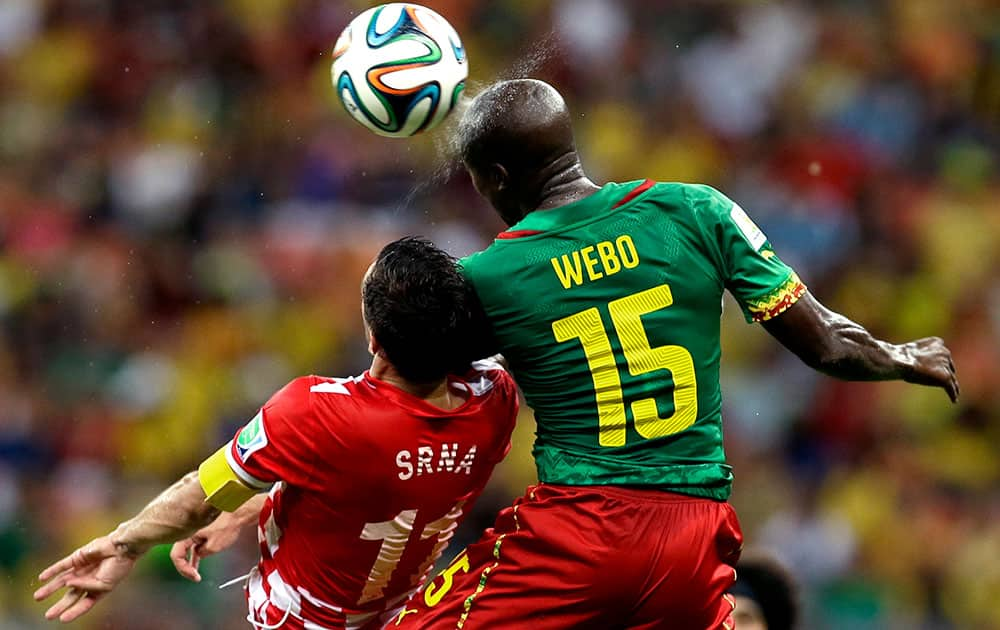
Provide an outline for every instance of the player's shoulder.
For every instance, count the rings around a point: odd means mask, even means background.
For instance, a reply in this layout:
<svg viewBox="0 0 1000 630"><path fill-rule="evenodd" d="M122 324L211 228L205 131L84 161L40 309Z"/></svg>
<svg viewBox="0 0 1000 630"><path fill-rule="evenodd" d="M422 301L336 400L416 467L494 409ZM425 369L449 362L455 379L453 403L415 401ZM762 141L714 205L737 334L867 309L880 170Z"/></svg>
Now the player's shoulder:
<svg viewBox="0 0 1000 630"><path fill-rule="evenodd" d="M706 184L681 184L681 190L689 205L699 214L715 217L729 213L735 204L728 196L713 186Z"/></svg>
<svg viewBox="0 0 1000 630"><path fill-rule="evenodd" d="M512 257L509 251L501 251L502 249L496 241L483 250L467 256L459 260L459 267L462 274L475 288L481 299L485 299L489 294L506 285L497 281L511 272L511 267L518 265L522 259L518 256Z"/></svg>
<svg viewBox="0 0 1000 630"><path fill-rule="evenodd" d="M474 281L476 277L496 267L497 256L501 255L500 249L497 245L498 241L495 241L482 250L475 252L464 257L459 260L459 267L463 274L470 280Z"/></svg>
<svg viewBox="0 0 1000 630"><path fill-rule="evenodd" d="M658 200L670 202L677 205L685 205L696 211L728 211L734 203L726 195L711 185L699 183L675 182L657 182L650 191L650 196Z"/></svg>
<svg viewBox="0 0 1000 630"><path fill-rule="evenodd" d="M301 410L309 406L309 390L313 380L315 377L310 375L297 377L275 392L264 406L267 409L272 408L278 410Z"/></svg>
<svg viewBox="0 0 1000 630"><path fill-rule="evenodd" d="M362 392L360 385L363 377L350 377L344 378L308 375L295 378L273 395L264 408L280 411L285 415L313 415L318 408L328 409L330 404L317 405L317 399L321 397L324 402L333 401L345 401L357 398L356 394Z"/></svg>
<svg viewBox="0 0 1000 630"><path fill-rule="evenodd" d="M738 205L718 189L710 185L698 183L668 182L660 182L651 191L658 206L666 208L676 216L682 216L705 229L713 230L719 225L726 222L735 213L743 213Z"/></svg>

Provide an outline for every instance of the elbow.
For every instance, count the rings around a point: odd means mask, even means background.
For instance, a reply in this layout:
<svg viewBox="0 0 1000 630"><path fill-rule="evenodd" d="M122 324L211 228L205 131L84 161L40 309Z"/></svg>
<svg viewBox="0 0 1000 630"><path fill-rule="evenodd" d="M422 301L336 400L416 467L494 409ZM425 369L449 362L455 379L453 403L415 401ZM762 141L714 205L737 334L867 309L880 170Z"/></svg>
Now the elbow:
<svg viewBox="0 0 1000 630"><path fill-rule="evenodd" d="M191 489L189 495L192 499L187 501L186 511L189 518L189 525L199 528L212 522L220 514L220 510L207 501L199 478L199 474L196 470L188 473L181 479L181 484Z"/></svg>

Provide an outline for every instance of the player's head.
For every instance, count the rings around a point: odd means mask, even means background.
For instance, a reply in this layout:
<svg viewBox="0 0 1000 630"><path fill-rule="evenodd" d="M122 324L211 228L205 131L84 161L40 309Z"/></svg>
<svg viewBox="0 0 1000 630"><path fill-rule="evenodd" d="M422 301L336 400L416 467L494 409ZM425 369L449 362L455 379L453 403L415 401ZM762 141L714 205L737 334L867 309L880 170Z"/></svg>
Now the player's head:
<svg viewBox="0 0 1000 630"><path fill-rule="evenodd" d="M478 191L487 198L508 225L513 225L536 207L543 184L560 169L579 167L569 113L564 100L557 90L547 83L530 78L497 82L476 96L463 116L458 131L460 153Z"/></svg>
<svg viewBox="0 0 1000 630"><path fill-rule="evenodd" d="M799 611L796 589L794 581L785 568L772 558L760 555L742 558L737 566L737 581L730 593L737 600L734 615L736 626L742 630L790 630L796 626Z"/></svg>
<svg viewBox="0 0 1000 630"><path fill-rule="evenodd" d="M406 380L416 384L438 382L450 372L467 368L470 362L483 357L475 356L477 336L484 334L480 303L472 287L460 272L456 259L427 241L419 238L407 237L390 243L382 249L366 274L362 286L362 310L373 353L380 352Z"/></svg>

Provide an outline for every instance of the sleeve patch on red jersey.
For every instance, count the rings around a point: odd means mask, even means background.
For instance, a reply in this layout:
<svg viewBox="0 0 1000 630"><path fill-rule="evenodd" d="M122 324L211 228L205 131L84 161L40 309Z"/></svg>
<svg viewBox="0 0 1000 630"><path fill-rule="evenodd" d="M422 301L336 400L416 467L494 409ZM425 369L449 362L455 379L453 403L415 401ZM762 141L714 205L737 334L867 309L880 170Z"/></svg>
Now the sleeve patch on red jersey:
<svg viewBox="0 0 1000 630"><path fill-rule="evenodd" d="M237 437L236 442L236 451L241 462L246 462L253 453L267 446L268 440L263 419L263 410L260 410L256 416L244 427Z"/></svg>

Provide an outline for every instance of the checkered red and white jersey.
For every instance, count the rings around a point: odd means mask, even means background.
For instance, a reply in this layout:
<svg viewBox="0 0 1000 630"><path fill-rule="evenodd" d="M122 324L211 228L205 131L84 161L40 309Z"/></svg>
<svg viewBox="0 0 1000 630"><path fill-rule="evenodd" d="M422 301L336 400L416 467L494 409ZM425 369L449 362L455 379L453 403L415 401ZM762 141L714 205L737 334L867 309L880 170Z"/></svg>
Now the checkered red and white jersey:
<svg viewBox="0 0 1000 630"><path fill-rule="evenodd" d="M452 389L467 398L461 407L445 412L367 373L353 378L300 377L276 393L232 441L226 456L235 473L247 484L263 490L277 482L260 517L261 560L249 584L251 605L265 608L257 611L259 620L281 618L285 612L312 627L356 627L401 603L420 585L486 483L496 464L507 454L518 408L516 388L510 376L495 362L478 362L463 378L449 377Z"/></svg>

